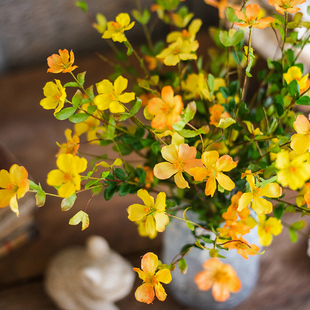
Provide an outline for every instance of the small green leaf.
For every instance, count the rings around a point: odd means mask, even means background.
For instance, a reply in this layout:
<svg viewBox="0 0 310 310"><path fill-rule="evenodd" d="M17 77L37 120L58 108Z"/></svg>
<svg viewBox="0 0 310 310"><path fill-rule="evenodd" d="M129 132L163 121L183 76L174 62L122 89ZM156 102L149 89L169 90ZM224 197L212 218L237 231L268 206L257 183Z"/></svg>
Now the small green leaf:
<svg viewBox="0 0 310 310"><path fill-rule="evenodd" d="M289 235L292 243L293 243L297 242L298 238L298 236L295 230L291 229L289 229Z"/></svg>
<svg viewBox="0 0 310 310"><path fill-rule="evenodd" d="M310 98L307 96L303 96L299 98L296 102L297 105L310 105Z"/></svg>
<svg viewBox="0 0 310 310"><path fill-rule="evenodd" d="M88 10L88 6L86 2L84 1L76 1L75 4L78 8L79 7L85 14Z"/></svg>
<svg viewBox="0 0 310 310"><path fill-rule="evenodd" d="M67 87L79 87L79 84L76 82L69 82L64 85L65 89Z"/></svg>
<svg viewBox="0 0 310 310"><path fill-rule="evenodd" d="M71 209L74 204L77 197L75 193L74 194L67 198L64 198L61 203L61 207L62 211L67 211Z"/></svg>
<svg viewBox="0 0 310 310"><path fill-rule="evenodd" d="M77 113L69 117L69 120L73 123L79 123L84 121L88 119L89 117L89 115L85 113Z"/></svg>
<svg viewBox="0 0 310 310"><path fill-rule="evenodd" d="M78 82L82 85L84 85L85 79L86 71L82 72L77 74L77 78Z"/></svg>
<svg viewBox="0 0 310 310"><path fill-rule="evenodd" d="M274 216L278 219L282 219L281 218L284 212L284 207L281 205L276 206L273 210L273 212Z"/></svg>
<svg viewBox="0 0 310 310"><path fill-rule="evenodd" d="M187 272L187 264L184 258L181 258L178 263L178 266L181 273L185 275Z"/></svg>
<svg viewBox="0 0 310 310"><path fill-rule="evenodd" d="M72 225L78 225L81 221L82 223L82 230L85 230L89 225L89 218L88 214L81 210L77 213L69 220L69 224Z"/></svg>
<svg viewBox="0 0 310 310"><path fill-rule="evenodd" d="M39 190L41 191L38 191L35 197L36 201L36 205L39 207L41 207L45 205L46 198L46 194L43 190Z"/></svg>
<svg viewBox="0 0 310 310"><path fill-rule="evenodd" d="M298 221L294 223L290 226L290 229L297 230L299 230L304 228L306 224L305 221L301 220L299 221Z"/></svg>
<svg viewBox="0 0 310 310"><path fill-rule="evenodd" d="M60 111L59 112L55 114L55 118L59 120L64 120L68 118L74 114L76 110L76 108L72 107L67 107L69 108L65 108Z"/></svg>
<svg viewBox="0 0 310 310"><path fill-rule="evenodd" d="M104 193L104 197L106 201L110 200L118 190L118 185L117 187L115 183L111 185L110 185L105 189Z"/></svg>
<svg viewBox="0 0 310 310"><path fill-rule="evenodd" d="M226 9L226 16L229 21L229 22L233 23L236 22L240 22L240 19L236 16L235 11L235 9L231 7L228 6Z"/></svg>
<svg viewBox="0 0 310 310"><path fill-rule="evenodd" d="M81 91L79 90L77 90L72 99L72 103L73 107L77 109L80 105L83 98L83 95Z"/></svg>
<svg viewBox="0 0 310 310"><path fill-rule="evenodd" d="M186 208L188 209L185 209L183 213L183 217L186 221L186 223L189 229L193 231L194 231L195 227L192 223L188 222L189 220L186 215L187 210L191 208Z"/></svg>

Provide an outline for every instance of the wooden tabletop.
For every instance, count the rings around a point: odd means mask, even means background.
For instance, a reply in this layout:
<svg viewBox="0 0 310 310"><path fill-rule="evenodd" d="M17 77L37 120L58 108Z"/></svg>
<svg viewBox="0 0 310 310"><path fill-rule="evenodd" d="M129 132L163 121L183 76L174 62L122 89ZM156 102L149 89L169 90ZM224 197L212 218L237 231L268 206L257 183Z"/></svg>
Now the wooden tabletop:
<svg viewBox="0 0 310 310"><path fill-rule="evenodd" d="M99 234L106 238L111 247L129 259L135 267L140 265L140 257L149 250L160 254L161 246L160 237L154 240L139 237L134 224L128 221L126 209L130 203L136 201L136 196L116 197L107 203L98 196L92 201L88 210L90 217L90 227L83 232L77 227L68 225L68 221L78 210L82 209L88 198L86 194L73 209L67 212L61 212L59 199L48 198L46 205L36 211L36 218L39 234L36 239L0 260L0 310L56 310L55 306L45 293L43 288L44 272L50 258L58 251L72 245L83 244L88 235ZM41 183L43 187L50 190L45 182L47 173L55 167L55 155L58 148L55 141L64 142L64 130L71 124L54 119L52 113L41 108L39 102L43 97L42 89L47 81L57 78L64 80L68 77L61 74L57 76L46 73L47 66L43 65L27 70L10 73L0 77L1 102L0 107L0 141L8 147L29 172L35 180ZM241 305L235 308L239 310L310 310L310 258L306 255L307 239L301 235L295 245L290 242L288 232L285 228L283 233L275 238L276 242L271 245L261 257L261 271L257 287L249 298ZM79 72L87 70L87 86L108 77L109 69L95 56L77 57ZM190 308L179 305L170 294L164 303L157 301L152 305L147 305L136 302L133 293L117 303L121 310L164 309L172 310L176 309L191 310ZM289 225L300 218L294 214L287 214L284 219ZM137 278L135 288L141 283ZM304 232L309 233L308 225ZM309 219L305 218L309 226Z"/></svg>

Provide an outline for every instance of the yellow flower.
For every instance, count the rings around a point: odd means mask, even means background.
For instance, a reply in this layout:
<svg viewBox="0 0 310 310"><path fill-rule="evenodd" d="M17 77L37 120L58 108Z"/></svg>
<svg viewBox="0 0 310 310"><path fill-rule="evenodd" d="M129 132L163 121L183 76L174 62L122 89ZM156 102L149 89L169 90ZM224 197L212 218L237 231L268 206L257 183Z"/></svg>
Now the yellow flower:
<svg viewBox="0 0 310 310"><path fill-rule="evenodd" d="M80 173L85 171L87 167L87 161L85 158L81 158L77 156L73 156L72 154L61 154L57 159L56 163L58 168L49 172L47 178L47 185L58 187L58 196L65 198L69 197L76 192L80 190L81 182L81 178L79 174Z"/></svg>
<svg viewBox="0 0 310 310"><path fill-rule="evenodd" d="M201 167L202 163L200 159L195 159L197 151L195 147L191 147L187 144L181 144L178 146L174 144L172 144L163 147L161 151L163 158L168 162L164 162L156 164L154 168L154 174L157 178L162 180L167 179L174 175L174 180L177 186L182 189L189 188L188 182L184 178L182 172L190 173L190 169L196 167Z"/></svg>
<svg viewBox="0 0 310 310"><path fill-rule="evenodd" d="M307 208L310 208L310 182L306 183L298 195L297 194L296 200L296 204L300 207L304 205L305 204L307 204Z"/></svg>
<svg viewBox="0 0 310 310"><path fill-rule="evenodd" d="M162 129L166 127L172 128L172 125L180 121L181 117L180 116L183 108L183 104L182 97L179 95L174 96L174 92L172 86L163 86L161 93L161 98L157 97L151 98L148 103L147 107L147 111L151 114L155 116L152 120L151 125L153 128Z"/></svg>
<svg viewBox="0 0 310 310"><path fill-rule="evenodd" d="M65 134L67 141L67 142L60 145L60 149L57 155L58 156L61 154L69 154L76 155L80 145L80 140L78 136L74 134L72 138L72 131L71 129L67 129L65 130Z"/></svg>
<svg viewBox="0 0 310 310"><path fill-rule="evenodd" d="M55 79L56 83L52 82L51 81L46 83L43 89L44 96L47 97L40 101L40 105L45 109L55 109L54 115L55 114L60 111L63 107L66 99L66 93L65 89L61 84L60 80Z"/></svg>
<svg viewBox="0 0 310 310"><path fill-rule="evenodd" d="M178 37L176 42L171 43L170 45L159 54L156 57L160 59L163 59L164 64L168 66L174 66L180 62L181 60L184 61L186 60L197 59L197 55L195 53L199 46L198 42L196 40L192 42L191 42L187 40L183 41L181 37Z"/></svg>
<svg viewBox="0 0 310 310"><path fill-rule="evenodd" d="M235 271L229 264L225 264L221 262L218 258L209 258L203 265L204 270L200 272L195 276L194 280L200 290L206 291L212 288L212 294L215 300L219 302L224 302L230 297L230 293L233 292L233 293L238 292L241 288L241 282L237 275Z"/></svg>
<svg viewBox="0 0 310 310"><path fill-rule="evenodd" d="M282 230L283 227L280 220L274 217L270 217L268 218L264 215L258 215L258 221L259 219L258 227L259 243L263 246L268 246L272 243L273 235L276 236L280 234Z"/></svg>
<svg viewBox="0 0 310 310"><path fill-rule="evenodd" d="M141 263L141 268L133 268L133 270L137 272L139 276L139 278L143 280L143 284L136 289L135 295L136 301L143 302L148 304L152 303L155 297L155 293L158 300L163 301L166 299L166 293L161 283L159 282L166 284L170 283L172 279L170 269L162 269L156 272L158 268L159 263L157 255L151 252L147 252L142 258Z"/></svg>
<svg viewBox="0 0 310 310"><path fill-rule="evenodd" d="M216 181L226 190L231 191L235 187L235 183L221 171L227 172L235 168L237 165L229 155L224 155L219 158L219 153L216 151L207 151L202 154L201 158L205 167L199 167L190 169L188 173L191 173L196 181L202 181L207 177L207 181L205 189L205 193L208 197L210 194L212 198L216 189Z"/></svg>
<svg viewBox="0 0 310 310"><path fill-rule="evenodd" d="M188 28L188 30L184 29L183 30L182 32L176 31L170 32L167 37L167 42L170 43L177 41L177 40L179 37L183 40L185 41L187 40L191 42L192 42L195 40L197 32L198 32L202 24L202 21L199 19L194 19L191 23Z"/></svg>
<svg viewBox="0 0 310 310"><path fill-rule="evenodd" d="M94 98L94 102L97 106L99 110L104 110L109 108L111 113L121 113L126 111L122 103L127 103L135 99L135 92L128 92L122 93L127 88L128 80L120 75L115 81L113 85L109 80L105 79L100 82L96 84L97 90L99 94Z"/></svg>
<svg viewBox="0 0 310 310"><path fill-rule="evenodd" d="M295 13L299 11L300 10L299 8L295 8L295 6L303 3L307 1L305 0L267 0L270 5L274 6L277 11L282 14L283 14L286 12L291 13Z"/></svg>
<svg viewBox="0 0 310 310"><path fill-rule="evenodd" d="M300 89L300 94L308 88L307 80L308 82L308 74L304 76L302 76L302 72L300 68L296 66L293 66L288 69L287 73L284 73L283 76L285 80L287 83L288 84L294 80L296 80L298 84Z"/></svg>
<svg viewBox="0 0 310 310"><path fill-rule="evenodd" d="M148 192L144 189L140 189L137 193L138 197L144 201L144 205L138 204L134 204L129 206L127 210L128 214L128 219L135 222L140 221L145 221L145 230L149 236L154 236L156 231L161 232L165 230L165 226L169 223L169 219L165 212L166 204L166 195L164 192L160 192L157 196L155 204L154 202L154 198L148 194Z"/></svg>
<svg viewBox="0 0 310 310"><path fill-rule="evenodd" d="M130 22L130 16L126 13L120 13L116 18L116 22L112 21L107 23L107 28L108 28L103 34L102 38L106 39L110 39L110 38L115 42L123 42L128 40L124 34L124 30L125 31L129 30L134 26L135 22Z"/></svg>
<svg viewBox="0 0 310 310"><path fill-rule="evenodd" d="M282 188L278 184L274 183L268 183L262 188L256 186L254 181L254 177L251 171L246 171L246 179L250 186L251 192L243 194L239 200L239 206L237 210L239 212L249 205L252 201L252 208L256 213L261 215L270 213L272 210L272 203L261 197L277 198L277 197L281 196L282 192Z"/></svg>
<svg viewBox="0 0 310 310"><path fill-rule="evenodd" d="M224 108L223 106L219 104L216 104L209 108L210 116L210 124L217 126L219 123L221 119L229 118L231 116L226 112L224 112Z"/></svg>
<svg viewBox="0 0 310 310"><path fill-rule="evenodd" d="M27 170L22 166L17 166L19 165L15 164L11 166L9 171L2 169L0 172L0 208L3 208L9 205L12 211L16 213L17 217L19 215L18 204L17 200L23 197L29 189L29 185L28 174Z"/></svg>
<svg viewBox="0 0 310 310"><path fill-rule="evenodd" d="M298 115L295 122L293 124L295 130L296 130L297 134L294 134L291 138L291 142L290 147L294 150L296 154L301 154L306 152L309 151L310 147L310 124L306 117L303 115Z"/></svg>
<svg viewBox="0 0 310 310"><path fill-rule="evenodd" d="M268 27L273 20L273 18L272 17L260 18L260 13L261 9L259 5L255 4L250 4L246 6L244 13L239 10L235 10L235 15L243 22L234 22L234 24L239 26L242 27L250 27L262 29Z"/></svg>
<svg viewBox="0 0 310 310"><path fill-rule="evenodd" d="M74 54L72 50L70 52L70 57L67 49L63 50L59 49L59 56L58 54L54 54L48 57L47 60L48 66L50 67L47 71L47 72L56 73L64 72L62 73L72 72L75 68L76 70L77 66L73 66L74 60Z"/></svg>
<svg viewBox="0 0 310 310"><path fill-rule="evenodd" d="M278 154L275 165L277 169L281 169L277 174L277 179L279 183L283 186L289 186L293 190L299 189L304 186L305 182L310 178L310 163L307 162L309 155L308 153L297 155L293 152L289 152L285 150Z"/></svg>

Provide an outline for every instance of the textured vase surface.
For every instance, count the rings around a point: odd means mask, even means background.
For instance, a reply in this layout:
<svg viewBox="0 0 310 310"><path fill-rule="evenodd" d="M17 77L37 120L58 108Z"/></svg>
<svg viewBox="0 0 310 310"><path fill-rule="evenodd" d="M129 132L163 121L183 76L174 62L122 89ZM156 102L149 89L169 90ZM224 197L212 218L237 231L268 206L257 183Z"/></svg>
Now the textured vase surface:
<svg viewBox="0 0 310 310"><path fill-rule="evenodd" d="M237 253L237 250L221 251L218 253L226 257L219 259L224 263L229 264L233 267L242 283L242 287L240 291L236 293L231 293L230 298L224 302L216 302L212 296L211 290L205 291L199 290L193 279L197 273L203 270L202 264L210 258L209 251L192 248L185 258L188 268L187 272L184 276L176 267L172 274L172 282L167 286L167 290L181 303L194 308L206 310L217 310L233 308L243 302L251 293L255 287L259 276L259 263L260 255L249 256L247 260ZM164 233L163 258L163 262L170 263L174 257L178 254L183 246L188 243L194 243L195 239L185 222L174 219L166 228ZM256 227L243 237L250 243L259 245L258 240L257 229ZM188 212L187 213L189 219L193 219Z"/></svg>

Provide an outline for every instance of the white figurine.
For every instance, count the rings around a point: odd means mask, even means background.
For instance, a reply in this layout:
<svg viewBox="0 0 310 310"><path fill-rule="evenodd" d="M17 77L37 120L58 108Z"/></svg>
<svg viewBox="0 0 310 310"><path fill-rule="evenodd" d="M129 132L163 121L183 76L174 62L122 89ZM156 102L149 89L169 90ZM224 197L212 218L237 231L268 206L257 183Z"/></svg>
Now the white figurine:
<svg viewBox="0 0 310 310"><path fill-rule="evenodd" d="M66 310L118 310L114 303L119 300L128 295L132 288L135 276L130 263L110 248L105 239L99 236L91 236L87 241L87 247L73 247L61 252L52 259L47 269L45 283L45 287L48 294L61 309Z"/></svg>

